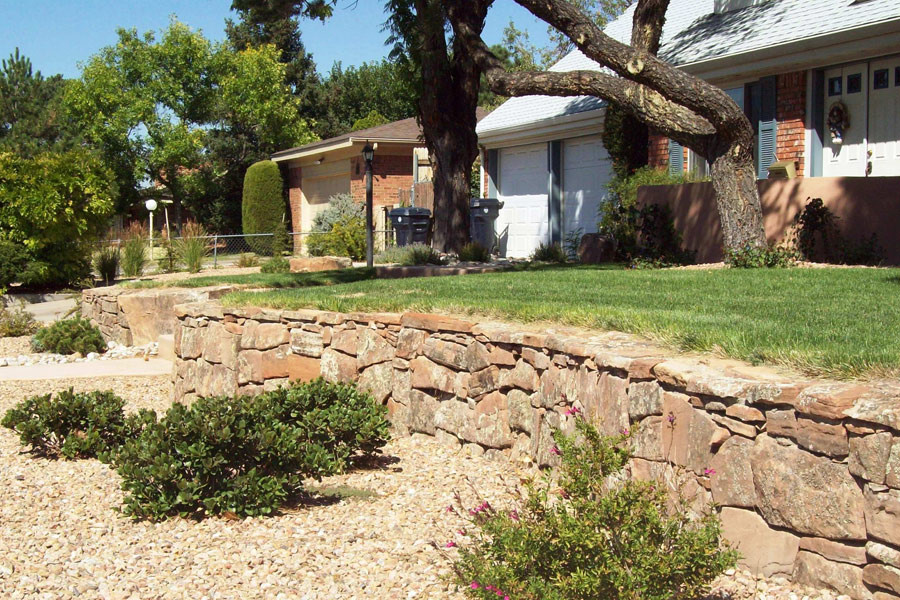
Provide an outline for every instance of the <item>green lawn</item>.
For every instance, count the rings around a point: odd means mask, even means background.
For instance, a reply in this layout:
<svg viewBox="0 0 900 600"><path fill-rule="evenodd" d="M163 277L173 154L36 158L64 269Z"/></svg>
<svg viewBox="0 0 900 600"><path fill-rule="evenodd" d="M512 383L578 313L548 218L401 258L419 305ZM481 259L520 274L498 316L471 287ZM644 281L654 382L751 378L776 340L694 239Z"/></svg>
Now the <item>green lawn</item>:
<svg viewBox="0 0 900 600"><path fill-rule="evenodd" d="M235 285L250 288L290 288L324 286L365 280L374 278L374 270L362 268L336 271L327 271L311 273L280 273L270 274L260 273L225 275L212 275L173 280L151 280L127 282L122 286L137 289L145 289L167 287L175 287L192 288L223 285Z"/></svg>
<svg viewBox="0 0 900 600"><path fill-rule="evenodd" d="M393 280L371 280L371 273L364 270L325 274L294 275L289 279L274 279L274 284L295 289L235 292L223 298L226 304L263 306L288 309L313 308L341 311L417 311L468 314L520 322L548 321L591 328L638 333L680 349L715 353L752 362L788 365L811 375L841 377L900 375L900 269L669 270L631 271L607 267L535 267L509 272L464 276ZM246 276L229 280L234 283L248 283ZM252 275L253 283L266 284L260 276ZM209 278L206 285L228 279Z"/></svg>

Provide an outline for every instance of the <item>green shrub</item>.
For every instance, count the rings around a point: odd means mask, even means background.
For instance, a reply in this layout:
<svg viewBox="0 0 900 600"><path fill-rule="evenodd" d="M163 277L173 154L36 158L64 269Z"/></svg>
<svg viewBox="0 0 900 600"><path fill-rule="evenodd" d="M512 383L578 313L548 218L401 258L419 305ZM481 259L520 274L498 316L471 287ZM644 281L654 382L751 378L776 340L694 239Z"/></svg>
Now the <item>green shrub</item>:
<svg viewBox="0 0 900 600"><path fill-rule="evenodd" d="M403 263L407 258L407 252L406 247L395 246L391 246L374 256L374 262L378 264L388 264Z"/></svg>
<svg viewBox="0 0 900 600"><path fill-rule="evenodd" d="M290 241L285 222L282 220L277 224L272 236L272 257L280 257L284 255L288 249Z"/></svg>
<svg viewBox="0 0 900 600"><path fill-rule="evenodd" d="M125 401L108 392L75 393L71 389L57 393L55 397L50 394L26 399L7 411L2 421L2 426L13 430L19 435L22 445L30 445L30 451L40 456L51 457L63 457L69 459L98 457L102 454L112 452L127 440L136 436L146 424L155 419L153 411L144 411L126 418L123 409Z"/></svg>
<svg viewBox="0 0 900 600"><path fill-rule="evenodd" d="M663 483L623 480L621 473L628 460L627 434L606 438L584 420L578 418L574 437L553 433L561 460L557 482L548 475L543 484L528 483L525 505L512 511L496 510L487 502L466 511L473 522L473 542L462 547L454 568L456 581L471 598L492 599L507 597L519 600L561 600L595 598L657 600L700 597L715 577L736 563L737 553L722 543L720 518L712 511L694 518L685 499L671 501Z"/></svg>
<svg viewBox="0 0 900 600"><path fill-rule="evenodd" d="M174 273L178 268L178 250L171 242L167 236L163 236L160 241L159 246L161 254L157 261L157 268L160 273Z"/></svg>
<svg viewBox="0 0 900 600"><path fill-rule="evenodd" d="M274 256L266 261L262 266L260 270L263 273L290 273L290 260L282 256Z"/></svg>
<svg viewBox="0 0 900 600"><path fill-rule="evenodd" d="M568 259L566 251L558 244L553 244L541 243L534 251L530 258L532 261L541 262L562 263L566 263Z"/></svg>
<svg viewBox="0 0 900 600"><path fill-rule="evenodd" d="M147 427L139 437L125 444L115 459L126 495L124 511L133 517L157 520L173 515L181 516L229 513L244 516L271 514L301 489L303 478L317 479L342 472L356 454L372 454L387 442L388 428L384 408L351 385L331 384L319 380L251 397L199 399L189 407L179 404L173 405L159 422Z"/></svg>
<svg viewBox="0 0 900 600"><path fill-rule="evenodd" d="M564 245L565 252L569 260L574 262L579 260L579 252L583 235L583 228L578 228L565 234Z"/></svg>
<svg viewBox="0 0 900 600"><path fill-rule="evenodd" d="M874 233L868 238L855 242L846 238L841 232L837 223L838 219L820 198L809 199L803 210L795 216L793 227L793 243L803 258L809 261L836 264L856 264L877 265L884 260L884 251Z"/></svg>
<svg viewBox="0 0 900 600"><path fill-rule="evenodd" d="M316 214L313 220L312 228L312 232L326 233L331 231L335 224L351 219L361 219L364 223L365 215L365 208L364 204L354 201L350 194L337 194L329 197L329 202L326 208Z"/></svg>
<svg viewBox="0 0 900 600"><path fill-rule="evenodd" d="M197 273L202 269L204 260L210 251L210 246L206 231L201 224L189 221L183 226L181 238L176 241L176 251L180 261L190 273Z"/></svg>
<svg viewBox="0 0 900 600"><path fill-rule="evenodd" d="M261 234L271 234L282 220L285 213L285 203L283 193L283 182L279 167L274 161L264 160L251 165L247 170L244 180L242 206L242 230L244 235ZM272 240L267 237L247 237L247 242L256 253L270 255L272 251Z"/></svg>
<svg viewBox="0 0 900 600"><path fill-rule="evenodd" d="M111 285L115 280L118 273L120 260L120 251L118 247L112 245L108 245L101 248L94 256L93 261L94 269L101 279L107 285Z"/></svg>
<svg viewBox="0 0 900 600"><path fill-rule="evenodd" d="M687 250L682 247L682 235L675 229L674 221L669 207L664 205L649 205L641 208L637 217L638 240L637 256L679 265L692 264L695 260L696 252Z"/></svg>
<svg viewBox="0 0 900 600"><path fill-rule="evenodd" d="M785 268L795 266L800 257L798 252L790 248L771 245L762 248L749 246L735 250L727 249L725 253L725 263L734 268Z"/></svg>
<svg viewBox="0 0 900 600"><path fill-rule="evenodd" d="M463 262L472 262L485 263L491 261L491 255L489 250L477 242L470 242L461 248L458 255L458 259Z"/></svg>
<svg viewBox="0 0 900 600"><path fill-rule="evenodd" d="M123 275L129 278L133 278L142 276L147 262L147 241L148 235L145 228L135 221L126 231L124 235L124 242L121 252L121 264Z"/></svg>
<svg viewBox="0 0 900 600"><path fill-rule="evenodd" d="M345 256L355 260L362 260L366 254L365 222L362 218L354 217L347 217L334 223L330 231L313 233L307 237L307 250L311 256Z"/></svg>
<svg viewBox="0 0 900 600"><path fill-rule="evenodd" d="M32 348L38 352L48 352L67 355L78 352L85 355L91 352L105 352L106 344L100 332L89 320L77 316L73 318L59 321L37 331L32 340Z"/></svg>
<svg viewBox="0 0 900 600"><path fill-rule="evenodd" d="M257 255L253 253L242 253L239 258L237 263L237 267L242 268L256 267L260 265L260 261Z"/></svg>
<svg viewBox="0 0 900 600"><path fill-rule="evenodd" d="M30 259L30 255L23 244L7 240L0 239L0 288L6 288L12 283L17 282Z"/></svg>
<svg viewBox="0 0 900 600"><path fill-rule="evenodd" d="M40 328L40 324L36 321L32 314L24 309L24 303L20 303L14 307L6 306L0 303L0 338L7 337L20 337L34 334Z"/></svg>
<svg viewBox="0 0 900 600"><path fill-rule="evenodd" d="M412 244L405 247L407 256L405 261L400 264L407 266L434 265L442 265L446 263L441 257L440 253L430 246L423 244Z"/></svg>

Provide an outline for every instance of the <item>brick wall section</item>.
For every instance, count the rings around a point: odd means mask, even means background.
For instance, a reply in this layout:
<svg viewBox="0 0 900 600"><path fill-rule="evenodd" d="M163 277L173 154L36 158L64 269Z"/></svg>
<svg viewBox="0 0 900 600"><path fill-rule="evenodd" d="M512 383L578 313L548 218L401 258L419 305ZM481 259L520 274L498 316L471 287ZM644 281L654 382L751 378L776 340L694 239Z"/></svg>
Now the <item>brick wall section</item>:
<svg viewBox="0 0 900 600"><path fill-rule="evenodd" d="M412 156L394 155L380 155L376 152L373 162L373 205L393 205L398 203L398 188L409 189L413 183L413 165ZM365 202L365 162L361 156L351 158L351 195L356 202Z"/></svg>
<svg viewBox="0 0 900 600"><path fill-rule="evenodd" d="M805 172L805 133L807 78L805 71L777 75L777 101L776 116L778 123L776 155L779 160L793 160L797 169L797 175L802 176Z"/></svg>
<svg viewBox="0 0 900 600"><path fill-rule="evenodd" d="M669 162L669 157L668 138L660 134L651 133L649 137L648 162L649 166L658 168L667 167Z"/></svg>
<svg viewBox="0 0 900 600"><path fill-rule="evenodd" d="M882 563L893 561L900 542L900 383L823 382L773 375L750 367L732 371L686 357L666 358L660 349L620 334L581 337L552 334L499 323L476 323L445 316L421 314L347 314L308 310L291 311L231 308L211 303L177 305L175 400L189 402L198 396L258 394L294 379L307 380L321 375L331 381L356 382L386 407L397 432L430 434L456 451L466 445L491 458L555 467L552 431L573 431L576 418L589 418L608 436L628 427L633 433L629 474L638 479L652 479L693 499L695 510L713 501L721 508L723 535L741 549L742 567L764 575L792 577L805 586L832 587L853 598L874 598L867 584L882 587L896 572Z"/></svg>
<svg viewBox="0 0 900 600"><path fill-rule="evenodd" d="M291 213L291 219L292 231L297 232L301 231L302 191L301 192L302 172L301 167L290 167L288 171L289 202ZM292 236L295 247L295 252L299 252L302 247L302 236Z"/></svg>

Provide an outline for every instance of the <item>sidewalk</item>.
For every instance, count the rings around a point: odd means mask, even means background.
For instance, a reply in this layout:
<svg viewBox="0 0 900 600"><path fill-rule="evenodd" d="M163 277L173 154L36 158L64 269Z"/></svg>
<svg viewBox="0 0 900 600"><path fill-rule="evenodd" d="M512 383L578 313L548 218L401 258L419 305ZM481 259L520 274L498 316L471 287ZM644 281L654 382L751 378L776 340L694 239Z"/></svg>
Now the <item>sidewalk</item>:
<svg viewBox="0 0 900 600"><path fill-rule="evenodd" d="M141 358L106 360L78 363L7 367L0 368L0 381L50 380L59 379L111 377L147 376L171 375L174 366L171 361L155 358L146 361Z"/></svg>

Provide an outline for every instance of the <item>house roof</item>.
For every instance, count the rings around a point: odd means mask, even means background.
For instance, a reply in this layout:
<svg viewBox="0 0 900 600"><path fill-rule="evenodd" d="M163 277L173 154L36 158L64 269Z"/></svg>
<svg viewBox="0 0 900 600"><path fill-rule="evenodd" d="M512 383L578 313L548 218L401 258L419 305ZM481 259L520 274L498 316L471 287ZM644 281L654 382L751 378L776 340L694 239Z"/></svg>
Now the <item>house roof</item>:
<svg viewBox="0 0 900 600"><path fill-rule="evenodd" d="M322 153L349 146L357 142L387 142L421 144L424 139L422 129L415 118L409 118L373 127L351 132L302 146L276 152L270 157L275 161L292 159L310 153ZM488 115L488 111L477 107L476 116L478 122Z"/></svg>
<svg viewBox="0 0 900 600"><path fill-rule="evenodd" d="M900 4L895 0L775 0L721 14L714 14L715 0L671 0L661 40L660 58L680 66L717 60L825 36L840 34L884 23L896 22L900 31ZM528 96L509 99L477 126L479 135L491 135L583 112L601 109L604 102L594 97L563 97ZM620 42L629 43L635 4L607 26L604 32ZM597 63L575 50L552 67L552 71L595 70L602 69Z"/></svg>

